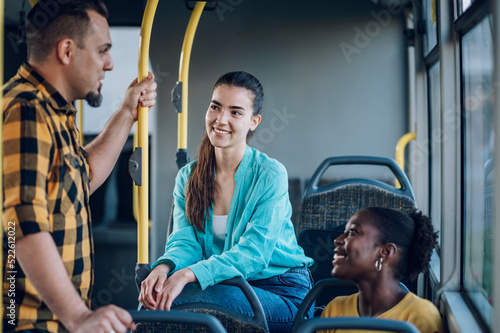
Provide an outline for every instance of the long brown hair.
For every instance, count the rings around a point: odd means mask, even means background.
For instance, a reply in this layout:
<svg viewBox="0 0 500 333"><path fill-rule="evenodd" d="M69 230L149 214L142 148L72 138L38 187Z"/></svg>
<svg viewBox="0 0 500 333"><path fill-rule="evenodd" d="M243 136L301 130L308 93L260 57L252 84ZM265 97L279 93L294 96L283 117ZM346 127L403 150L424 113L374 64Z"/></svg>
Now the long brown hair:
<svg viewBox="0 0 500 333"><path fill-rule="evenodd" d="M215 191L215 169L216 165L215 154L215 148L211 143L206 132L205 132L201 140L198 150L198 159L192 171L186 187L186 216L190 223L196 227L198 231L205 232L205 216L209 217L209 209L213 202ZM227 85L231 87L239 87L244 88L252 92L254 96L253 107L253 116L260 115L262 108L264 95L262 86L258 80L250 74L242 71L238 71L228 73L219 78L214 86L214 90L221 85ZM247 142L253 133L249 131L247 138Z"/></svg>

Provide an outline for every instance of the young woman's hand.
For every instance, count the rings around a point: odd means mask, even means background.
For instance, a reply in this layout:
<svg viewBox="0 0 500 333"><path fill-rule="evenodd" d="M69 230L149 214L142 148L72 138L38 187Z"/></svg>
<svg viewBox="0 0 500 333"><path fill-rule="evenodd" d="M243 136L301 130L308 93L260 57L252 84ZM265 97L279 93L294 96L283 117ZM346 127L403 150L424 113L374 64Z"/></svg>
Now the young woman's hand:
<svg viewBox="0 0 500 333"><path fill-rule="evenodd" d="M156 297L155 310L165 310L169 311L171 307L172 303L182 291L185 285L188 283L197 281L196 277L191 269L185 268L176 272L169 278L163 284L163 288L159 288L159 283L155 289L157 294Z"/></svg>
<svg viewBox="0 0 500 333"><path fill-rule="evenodd" d="M157 290L161 291L166 280L167 280L167 276L170 271L170 267L166 264L160 264L153 269L145 280L142 281L141 285L141 289L138 300L144 307L155 310L157 305L156 298L157 300Z"/></svg>

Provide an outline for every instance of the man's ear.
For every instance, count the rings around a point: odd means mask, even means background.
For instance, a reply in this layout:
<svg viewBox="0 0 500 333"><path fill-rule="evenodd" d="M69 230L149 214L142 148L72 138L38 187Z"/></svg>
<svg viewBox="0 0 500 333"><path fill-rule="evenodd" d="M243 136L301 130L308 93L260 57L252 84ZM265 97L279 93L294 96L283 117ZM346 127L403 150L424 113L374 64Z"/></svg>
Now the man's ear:
<svg viewBox="0 0 500 333"><path fill-rule="evenodd" d="M75 54L75 50L76 46L75 42L71 39L70 38L67 38L60 40L57 44L56 52L57 58L62 64L66 65L70 64Z"/></svg>

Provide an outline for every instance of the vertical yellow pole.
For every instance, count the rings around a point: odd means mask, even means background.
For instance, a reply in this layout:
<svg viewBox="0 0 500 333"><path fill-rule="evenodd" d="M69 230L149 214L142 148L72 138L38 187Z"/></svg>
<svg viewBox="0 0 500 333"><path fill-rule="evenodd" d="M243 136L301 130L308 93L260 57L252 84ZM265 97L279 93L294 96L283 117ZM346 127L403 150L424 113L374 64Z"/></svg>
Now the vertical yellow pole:
<svg viewBox="0 0 500 333"><path fill-rule="evenodd" d="M193 42L196 31L201 15L206 4L206 2L197 2L191 16L186 32L183 43L180 60L179 81L182 82L182 112L178 114L178 149L187 149L187 139L188 117L188 89L189 67Z"/></svg>
<svg viewBox="0 0 500 333"><path fill-rule="evenodd" d="M138 133L138 147L142 147L142 186L139 187L139 205L138 236L138 264L146 264L149 262L148 239L148 213L149 197L148 193L149 189L149 177L148 173L149 165L148 160L149 156L148 119L148 108L140 106L139 109L137 129ZM140 49L138 65L138 80L141 81L147 77L148 73L148 67L150 40L154 17L159 0L148 0L145 10L141 27L140 44Z"/></svg>
<svg viewBox="0 0 500 333"><path fill-rule="evenodd" d="M0 111L0 213L3 217L3 105L2 101L3 89L1 89L3 85L4 67L4 0L0 0L0 104L2 107ZM4 263L3 262L3 219L2 222L2 227L0 231L0 249L2 249L0 252L0 262ZM3 287L3 265L1 270L0 268L0 282ZM0 333L4 332L3 331L3 319L0 323ZM2 301L1 312L3 315L3 303Z"/></svg>

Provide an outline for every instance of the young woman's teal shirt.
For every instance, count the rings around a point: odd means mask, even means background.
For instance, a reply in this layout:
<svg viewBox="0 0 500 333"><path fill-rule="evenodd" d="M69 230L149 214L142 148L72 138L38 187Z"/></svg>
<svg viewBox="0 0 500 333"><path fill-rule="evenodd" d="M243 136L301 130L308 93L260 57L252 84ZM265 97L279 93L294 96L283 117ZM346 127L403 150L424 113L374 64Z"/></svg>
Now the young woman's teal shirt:
<svg viewBox="0 0 500 333"><path fill-rule="evenodd" d="M241 277L248 280L264 279L281 274L294 267L310 267L314 260L305 256L302 248L298 246L291 218L292 210L288 193L288 178L286 170L282 164L253 148L247 146L242 160L235 174L235 188L228 216L225 243L222 254L213 243L212 208L206 222L205 233L200 232L188 222L185 212L185 188L193 167L196 161L191 162L180 170L177 176L174 192L174 225L172 234L168 238L165 254L158 259L153 266L163 263L170 265L174 272L187 266L194 272L202 289L234 277Z"/></svg>

